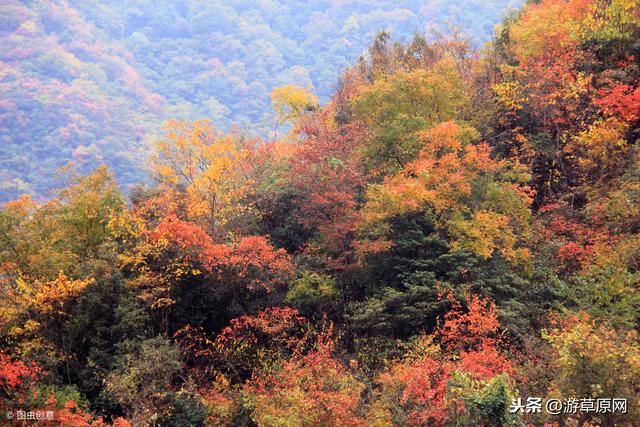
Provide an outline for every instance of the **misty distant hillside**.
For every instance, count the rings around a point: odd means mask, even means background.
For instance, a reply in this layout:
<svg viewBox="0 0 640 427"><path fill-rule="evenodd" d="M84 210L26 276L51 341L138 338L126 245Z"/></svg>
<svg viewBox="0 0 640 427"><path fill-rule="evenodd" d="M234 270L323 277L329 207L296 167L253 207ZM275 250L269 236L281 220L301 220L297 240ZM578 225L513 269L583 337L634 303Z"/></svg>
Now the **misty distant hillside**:
<svg viewBox="0 0 640 427"><path fill-rule="evenodd" d="M290 1L203 1L135 1L113 0L27 1L7 0L0 9L0 201L5 201L24 193L42 195L55 186L54 171L72 159L82 173L104 162L114 169L121 184L130 184L142 179L138 165L147 155L150 144L161 136L161 123L168 118L209 118L223 130L235 125L261 133L272 127L269 93L275 86L294 84L310 87L323 100L331 93L340 72L362 54L378 30L389 30L395 40L407 40L414 32L427 33L455 24L478 44L486 40L494 24L510 9L523 3L519 0L331 1L298 2Z"/></svg>

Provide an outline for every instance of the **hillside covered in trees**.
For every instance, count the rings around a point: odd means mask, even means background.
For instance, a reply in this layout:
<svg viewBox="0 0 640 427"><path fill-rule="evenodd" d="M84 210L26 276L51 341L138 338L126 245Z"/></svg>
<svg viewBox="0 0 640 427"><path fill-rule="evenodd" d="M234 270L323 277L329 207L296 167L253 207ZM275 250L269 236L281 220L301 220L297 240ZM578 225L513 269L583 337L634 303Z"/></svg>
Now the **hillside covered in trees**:
<svg viewBox="0 0 640 427"><path fill-rule="evenodd" d="M285 84L269 92L278 125L287 131L268 139L214 125L210 119L169 119L148 163L154 181L124 193L106 166L85 174L81 167L65 169L66 185L48 202L22 195L0 209L0 414L7 414L9 426L30 413L36 425L71 426L596 426L636 426L640 417L640 150L640 0L543 0L528 3L498 26L492 41L477 50L456 31L432 40L419 36L395 43L385 31L373 36L366 56L345 69L326 102L302 85ZM140 18L104 29L143 40L150 15L141 11ZM112 85L152 99L140 76ZM89 2L85 7L98 17L112 10ZM165 25L167 33L184 31L179 18ZM15 107L26 119L39 110ZM176 76L175 96L179 96L181 76Z"/></svg>
<svg viewBox="0 0 640 427"><path fill-rule="evenodd" d="M398 40L409 39L412 33L447 29L446 21L464 28L468 36L478 41L487 40L493 26L510 7L520 5L522 0L402 1L345 1L322 0L305 2L286 0L245 1L197 0L127 1L117 0L3 0L0 11L0 203L27 193L45 200L60 183L51 177L71 160L85 173L104 163L113 170L119 183L127 188L146 177L140 165L149 155L154 141L161 137L164 120L210 118L216 127L228 132L234 125L255 135L272 136L275 126L268 94L276 87L292 83L312 90L325 101L334 89L340 72L360 57L378 30L390 30Z"/></svg>

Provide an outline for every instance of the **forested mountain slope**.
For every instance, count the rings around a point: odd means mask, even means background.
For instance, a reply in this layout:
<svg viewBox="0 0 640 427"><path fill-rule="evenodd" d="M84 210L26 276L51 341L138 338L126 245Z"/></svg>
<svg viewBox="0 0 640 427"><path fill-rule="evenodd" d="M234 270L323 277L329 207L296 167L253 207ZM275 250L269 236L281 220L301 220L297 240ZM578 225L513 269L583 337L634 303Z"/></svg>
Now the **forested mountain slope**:
<svg viewBox="0 0 640 427"><path fill-rule="evenodd" d="M217 127L227 131L233 124L265 135L274 130L269 93L277 86L295 84L311 88L325 101L335 86L337 74L358 58L378 30L389 29L398 40L408 39L414 32L444 28L447 21L462 28L478 41L485 41L503 12L520 0L480 1L476 0L442 1L276 1L152 1L90 0L30 1L6 0L0 6L0 200L5 201L24 192L44 196L56 183L52 173L72 159L83 172L104 162L115 170L118 181L128 185L145 176L137 165L145 162L152 142L162 134L161 125L164 120L209 117Z"/></svg>
<svg viewBox="0 0 640 427"><path fill-rule="evenodd" d="M288 131L268 140L216 128L210 120L170 120L147 163L157 179L126 194L106 166L84 174L66 170L66 186L45 202L24 195L0 207L0 415L17 416L51 414L44 426L172 426L638 426L640 408L640 0L543 0L528 3L501 23L491 41L478 50L454 33L431 41L419 35L397 44L385 32L374 35L365 57L343 71L332 94L322 103L305 87L286 85L270 94L278 122ZM134 59L117 63L113 77L122 79L119 89L155 99L140 80L120 74Z"/></svg>

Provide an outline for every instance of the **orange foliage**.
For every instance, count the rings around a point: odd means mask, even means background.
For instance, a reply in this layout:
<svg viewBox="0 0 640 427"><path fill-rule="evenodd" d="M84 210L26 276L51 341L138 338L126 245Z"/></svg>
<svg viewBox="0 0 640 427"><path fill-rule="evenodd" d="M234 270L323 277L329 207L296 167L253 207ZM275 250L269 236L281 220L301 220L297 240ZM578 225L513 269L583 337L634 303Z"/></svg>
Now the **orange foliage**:
<svg viewBox="0 0 640 427"><path fill-rule="evenodd" d="M204 268L211 273L221 278L231 276L244 285L249 290L263 289L267 291L272 290L274 286L285 283L293 273L293 266L290 256L282 249L274 249L264 236L253 236L243 237L238 241L230 245L216 244L213 240L203 229L198 226L180 219L175 214L169 214L148 236L153 241L165 240L178 246L187 253L187 257L201 263Z"/></svg>
<svg viewBox="0 0 640 427"><path fill-rule="evenodd" d="M318 339L315 350L303 356L298 355L284 362L283 367L275 372L255 376L245 385L244 390L255 407L251 417L259 424L280 424L288 420L287 425L324 425L361 426L365 425L364 420L356 414L364 386L354 378L343 365L331 356L334 344L330 337L332 332L330 327L326 334L322 334Z"/></svg>
<svg viewBox="0 0 640 427"><path fill-rule="evenodd" d="M490 150L487 144L474 145L461 143L460 139L463 129L455 122L447 122L438 125L434 128L421 134L426 141L418 159L410 163L397 174L386 177L383 186L374 188L370 191L368 204L365 209L367 220L374 221L390 216L419 209L425 203L431 204L439 212L451 207L463 197L470 194L472 181L481 173L496 170L500 164L490 158Z"/></svg>
<svg viewBox="0 0 640 427"><path fill-rule="evenodd" d="M367 203L363 210L364 220L363 229L381 229L384 236L385 222L394 216L419 211L430 212L436 219L436 225L455 239L452 243L453 249L468 249L488 259L496 251L512 261L526 259L528 254L525 248L516 248L520 237L518 233L524 233L528 226L529 208L531 198L525 186L498 180L500 172L508 173L510 166L504 161L496 160L491 157L490 147L486 143L474 144L468 141L477 137L477 131L453 122L444 122L421 134L424 144L418 159L408 164L396 174L387 176L382 184L370 185L367 194ZM498 201L493 194L497 190L510 197L509 202Z"/></svg>
<svg viewBox="0 0 640 427"><path fill-rule="evenodd" d="M453 306L444 316L444 323L437 329L437 335L445 348L452 351L461 350L469 350L495 346L499 341L499 322L497 316L496 306L493 301L474 295L467 295L467 308L466 313L462 308L461 303L448 294L447 298Z"/></svg>
<svg viewBox="0 0 640 427"><path fill-rule="evenodd" d="M538 3L530 3L525 6L524 11L518 22L511 30L511 34L516 43L516 52L520 61L553 61L557 55L570 48L577 40L580 23L586 18L591 6L592 0L544 0Z"/></svg>
<svg viewBox="0 0 640 427"><path fill-rule="evenodd" d="M52 395L48 401L44 410L54 412L53 420L45 420L38 423L47 426L62 426L85 427L131 427L130 422L120 417L116 418L112 424L105 422L102 417L92 415L79 408L76 402L70 400L64 403L61 409L58 409L60 402Z"/></svg>
<svg viewBox="0 0 640 427"><path fill-rule="evenodd" d="M450 425L458 415L464 413L466 405L463 399L456 398L456 392L452 390L452 385L460 381L461 376L481 385L501 374L513 375L514 369L511 363L500 350L501 342L495 304L490 300L475 296L467 296L467 310L463 310L461 304L455 301L449 296L453 304L452 310L445 315L443 324L439 326L434 336L423 336L418 343L418 350L409 354L405 360L394 364L377 378L382 387L382 395L400 393L399 402L406 415L406 423L410 425L426 425L443 426ZM434 337L440 340L442 349L433 344Z"/></svg>

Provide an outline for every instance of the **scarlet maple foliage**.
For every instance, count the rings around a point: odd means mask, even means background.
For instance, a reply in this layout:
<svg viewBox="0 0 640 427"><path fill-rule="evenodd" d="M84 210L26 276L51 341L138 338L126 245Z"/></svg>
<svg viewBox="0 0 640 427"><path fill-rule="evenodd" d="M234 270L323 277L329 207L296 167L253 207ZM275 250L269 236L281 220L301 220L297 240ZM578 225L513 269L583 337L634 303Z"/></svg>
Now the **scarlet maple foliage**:
<svg viewBox="0 0 640 427"><path fill-rule="evenodd" d="M24 404L27 391L34 396L38 396L34 386L45 377L45 372L36 362L25 363L21 361L15 361L7 354L0 352L0 388L5 396L0 396L0 407L10 402L4 399L11 398L14 403L18 402ZM38 424L49 426L99 427L111 426L116 427L130 427L130 423L122 418L116 418L112 424L106 423L101 417L97 417L79 408L76 402L70 400L66 402L58 402L55 396L51 395L47 400L45 407L32 409L33 412L39 411L44 415L48 410L53 413L53 418L39 420Z"/></svg>
<svg viewBox="0 0 640 427"><path fill-rule="evenodd" d="M166 217L148 236L153 242L163 239L176 245L186 252L188 258L201 263L208 272L220 278L230 278L250 290L262 289L270 292L273 287L283 283L293 274L293 266L290 256L282 249L274 249L264 236L251 236L243 237L231 245L217 244L212 239L203 229L196 225L180 219L172 213Z"/></svg>
<svg viewBox="0 0 640 427"><path fill-rule="evenodd" d="M152 197L140 200L135 200L134 207L132 211L136 218L143 220L147 224L157 225L163 219L172 214L179 216L187 211L188 200L186 195L173 189L166 189L159 194Z"/></svg>
<svg viewBox="0 0 640 427"><path fill-rule="evenodd" d="M240 406L239 401L230 396L229 390L230 383L223 377L214 382L213 386L203 390L199 393L209 410L208 420L213 425L232 425L234 416Z"/></svg>
<svg viewBox="0 0 640 427"><path fill-rule="evenodd" d="M40 411L53 411L53 420L44 420L38 423L47 426L62 426L85 427L131 427L131 423L123 418L118 416L112 423L105 422L102 417L93 415L80 408L76 402L70 400L63 403L62 407L53 394L47 401L47 405Z"/></svg>
<svg viewBox="0 0 640 427"><path fill-rule="evenodd" d="M173 337L180 346L184 353L183 368L189 372L192 379L198 386L208 383L215 375L216 369L214 365L217 354L216 353L215 341L209 338L203 327L195 327L190 325L186 325L174 333Z"/></svg>
<svg viewBox="0 0 640 427"><path fill-rule="evenodd" d="M365 184L365 179L361 167L358 152L364 133L363 127L355 123L338 128L331 120L332 108L327 108L306 121L304 127L305 139L298 147L290 162L291 166L287 176L292 186L301 196L299 200L301 211L300 221L311 230L316 230L321 238L321 245L337 259L334 266L342 268L347 267L353 262L349 259L351 253L350 242L360 220L358 209L357 196Z"/></svg>
<svg viewBox="0 0 640 427"><path fill-rule="evenodd" d="M256 344L261 342L261 336L268 336L270 340L281 343L286 349L295 350L299 345L299 339L292 338L292 332L297 331L299 333L303 331L307 324L306 319L300 315L298 311L294 309L286 307L274 307L261 312L256 316L244 316L232 320L230 326L223 329L216 339L217 343L223 345L230 341L243 341L249 344Z"/></svg>
<svg viewBox="0 0 640 427"><path fill-rule="evenodd" d="M251 376L255 371L283 358L288 358L295 354L300 354L309 344L309 323L297 310L286 307L275 307L266 309L255 316L244 316L234 319L214 338L209 338L201 327L185 326L175 333L174 337L185 352L185 365L197 383L208 386L207 382L217 378L222 370L226 378L235 381L241 381ZM213 390L209 390L213 395L217 395Z"/></svg>
<svg viewBox="0 0 640 427"><path fill-rule="evenodd" d="M256 316L244 316L232 320L229 326L223 329L220 334L216 337L214 346L218 359L223 361L222 366L232 367L229 372L237 377L245 379L281 360L300 354L308 347L310 338L308 321L299 314L297 310L286 307L276 307L265 310Z"/></svg>
<svg viewBox="0 0 640 427"><path fill-rule="evenodd" d="M600 89L598 92L599 98L595 99L594 103L601 108L605 115L617 117L626 122L631 123L637 121L640 117L640 87L617 82L613 87L605 89Z"/></svg>
<svg viewBox="0 0 640 427"><path fill-rule="evenodd" d="M539 231L539 238L546 244L552 243L557 246L557 258L559 262L555 266L556 271L566 273L580 271L594 255L596 242L601 239L598 230L571 215L571 209L564 203L554 203L542 206L539 211L543 225Z"/></svg>
<svg viewBox="0 0 640 427"><path fill-rule="evenodd" d="M514 366L503 353L495 304L490 300L469 294L466 301L467 309L462 309L462 304L447 296L453 304L452 309L445 315L443 324L439 326L433 336L424 336L417 342L417 351L408 354L404 360L393 365L377 378L382 387L378 406L373 406L383 414L374 414L378 417L398 411L387 406L396 398L404 411L403 422L412 425L425 425L444 426L449 425L467 413L466 393L476 393L484 387L491 387L494 380L501 376L514 374ZM453 385L457 383L466 384L457 391ZM441 347L434 345L434 339L440 342Z"/></svg>
<svg viewBox="0 0 640 427"><path fill-rule="evenodd" d="M521 18L511 29L516 56L520 61L519 67L524 77L521 86L528 104L527 113L532 114L544 127L547 132L555 138L559 138L558 132L574 126L585 118L590 109L585 109L585 101L594 94L590 79L580 72L576 64L587 61L589 53L576 49L576 37L580 24L586 18L591 6L591 0L546 0L536 4L527 5Z"/></svg>
<svg viewBox="0 0 640 427"><path fill-rule="evenodd" d="M206 251L212 246L214 246L213 239L200 227L192 223L182 220L172 213L166 216L149 235L150 239L156 241L163 238L176 244L183 249L192 252L194 256Z"/></svg>
<svg viewBox="0 0 640 427"><path fill-rule="evenodd" d="M6 395L9 395L16 391L29 386L29 384L42 378L45 373L42 368L33 362L29 363L13 360L12 357L4 352L0 351L0 386Z"/></svg>
<svg viewBox="0 0 640 427"><path fill-rule="evenodd" d="M232 246L230 258L221 265L230 266L232 271L241 279L247 282L247 287L250 289L262 288L268 290L279 284L284 284L287 280L293 276L294 268L290 257L284 249L277 249L273 248L265 237L261 236L248 236L240 239L237 243Z"/></svg>

